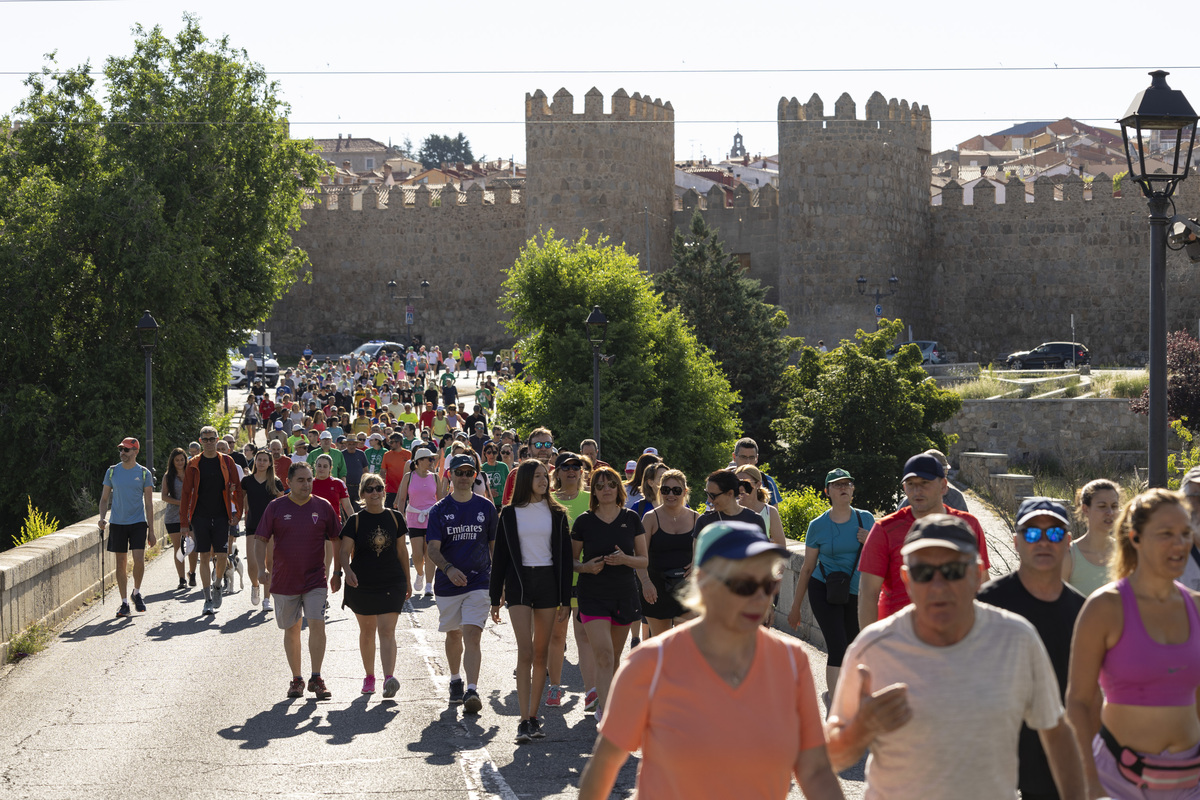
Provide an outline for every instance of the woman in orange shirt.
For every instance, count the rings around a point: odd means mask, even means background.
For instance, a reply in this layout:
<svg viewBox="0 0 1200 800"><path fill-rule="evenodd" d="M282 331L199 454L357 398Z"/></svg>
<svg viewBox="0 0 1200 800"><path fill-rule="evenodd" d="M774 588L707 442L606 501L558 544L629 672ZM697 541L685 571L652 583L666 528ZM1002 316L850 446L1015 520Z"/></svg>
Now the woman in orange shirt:
<svg viewBox="0 0 1200 800"><path fill-rule="evenodd" d="M708 525L698 536L685 604L700 612L700 616L646 642L631 653L616 675L592 757L581 776L579 800L607 798L630 751L642 749L636 795L661 800L701 797L786 799L794 775L806 799L835 800L844 797L828 758L818 702L808 659L797 640L768 630L760 624L779 586L786 550L770 542L755 524L719 522Z"/></svg>

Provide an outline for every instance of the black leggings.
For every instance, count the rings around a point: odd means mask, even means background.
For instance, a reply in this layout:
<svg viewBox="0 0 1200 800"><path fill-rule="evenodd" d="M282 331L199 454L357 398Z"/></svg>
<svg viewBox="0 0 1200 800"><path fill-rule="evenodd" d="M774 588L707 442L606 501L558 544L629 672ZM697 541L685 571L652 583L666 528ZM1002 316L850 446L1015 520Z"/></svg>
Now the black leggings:
<svg viewBox="0 0 1200 800"><path fill-rule="evenodd" d="M827 663L828 667L841 667L846 650L859 631L857 608L858 595L850 593L848 602L843 605L834 605L827 602L827 585L813 576L809 581L807 593L811 608L825 639L828 654Z"/></svg>

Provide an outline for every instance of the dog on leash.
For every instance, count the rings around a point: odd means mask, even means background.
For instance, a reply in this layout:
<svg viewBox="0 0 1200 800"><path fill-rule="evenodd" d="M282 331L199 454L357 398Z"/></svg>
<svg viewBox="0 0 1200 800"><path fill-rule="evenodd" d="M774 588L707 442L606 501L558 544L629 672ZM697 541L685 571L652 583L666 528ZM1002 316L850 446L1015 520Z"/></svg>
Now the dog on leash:
<svg viewBox="0 0 1200 800"><path fill-rule="evenodd" d="M227 556L227 564L221 584L222 594L229 595L233 593L234 575L237 575L238 592L244 588L245 567L236 544ZM215 582L215 564L213 568L214 584Z"/></svg>

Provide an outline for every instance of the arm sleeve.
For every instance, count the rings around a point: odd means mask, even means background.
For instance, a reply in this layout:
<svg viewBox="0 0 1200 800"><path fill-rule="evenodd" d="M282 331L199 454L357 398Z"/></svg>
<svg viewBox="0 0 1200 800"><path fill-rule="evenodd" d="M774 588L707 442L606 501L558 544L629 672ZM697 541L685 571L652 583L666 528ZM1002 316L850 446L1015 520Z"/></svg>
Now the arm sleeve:
<svg viewBox="0 0 1200 800"><path fill-rule="evenodd" d="M357 513L347 518L340 531L339 538L343 538L354 539L357 526Z"/></svg>
<svg viewBox="0 0 1200 800"><path fill-rule="evenodd" d="M496 543L492 556L492 566L490 574L489 588L490 602L492 606L499 606L504 587L504 583L510 560L510 554L508 546L508 538L501 529L496 537ZM499 524L502 529L505 524L505 520L500 520Z"/></svg>
<svg viewBox="0 0 1200 800"><path fill-rule="evenodd" d="M879 523L873 523L863 548L859 564L859 571L885 578L888 574L889 560L887 550L886 535Z"/></svg>
<svg viewBox="0 0 1200 800"><path fill-rule="evenodd" d="M436 504L430 511L427 518L426 539L427 543L433 541L442 542L442 522L439 509Z"/></svg>
<svg viewBox="0 0 1200 800"><path fill-rule="evenodd" d="M649 689L658 660L659 649L652 646L633 650L617 671L613 680L609 698L599 732L621 749L632 752L643 745L643 733L649 720Z"/></svg>

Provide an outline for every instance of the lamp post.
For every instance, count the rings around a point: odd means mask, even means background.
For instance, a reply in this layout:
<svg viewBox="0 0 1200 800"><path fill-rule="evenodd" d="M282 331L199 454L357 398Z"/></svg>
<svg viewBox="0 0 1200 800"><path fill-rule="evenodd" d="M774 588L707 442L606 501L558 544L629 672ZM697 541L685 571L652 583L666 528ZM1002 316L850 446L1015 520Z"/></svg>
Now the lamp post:
<svg viewBox="0 0 1200 800"><path fill-rule="evenodd" d="M1168 208L1177 185L1188 176L1198 116L1181 91L1170 89L1165 80L1167 71L1151 71L1152 84L1135 97L1124 117L1120 121L1130 179L1138 184L1148 201L1151 234L1149 315L1149 428L1148 459L1150 487L1167 487L1167 442L1166 295L1165 291ZM1146 164L1146 142L1143 137L1146 131L1174 132L1173 157L1170 171L1149 171Z"/></svg>
<svg viewBox="0 0 1200 800"><path fill-rule="evenodd" d="M146 427L145 439L146 445L146 466L154 476L153 422L152 379L152 353L155 348L159 326L148 309L143 316L136 326L140 344L145 354L145 393Z"/></svg>
<svg viewBox="0 0 1200 800"><path fill-rule="evenodd" d="M876 321L878 325L882 315L882 308L881 301L885 295L882 291L881 287L877 286L874 291ZM894 274L888 278L889 289L886 296L893 296L898 292L899 278ZM860 274L856 281L857 289L859 294L865 296L867 291L868 280L865 276Z"/></svg>
<svg viewBox="0 0 1200 800"><path fill-rule="evenodd" d="M593 438L597 444L597 452L601 452L600 447L600 404L599 367L601 356L600 350L604 343L606 336L607 320L598 305L593 307L585 322L593 353Z"/></svg>
<svg viewBox="0 0 1200 800"><path fill-rule="evenodd" d="M405 317L407 330L405 346L411 346L413 342L411 331L415 314L415 310L411 304L411 299L424 300L424 295L416 296L406 293L405 298ZM396 298L396 290L399 284L394 280L390 280L387 285L390 292L393 303ZM429 280L421 279L420 286L423 292L427 291L430 286Z"/></svg>

